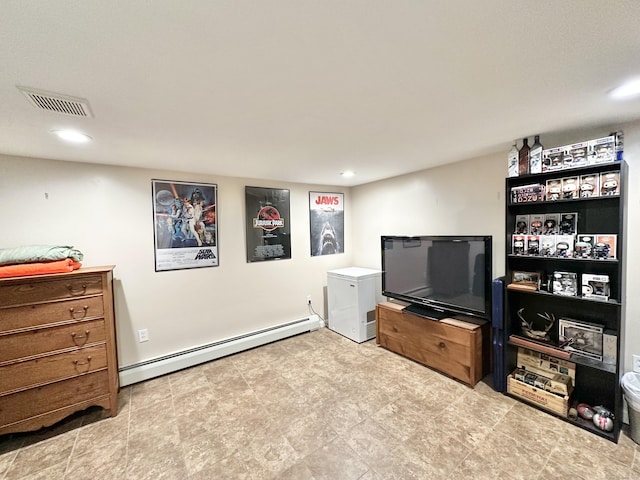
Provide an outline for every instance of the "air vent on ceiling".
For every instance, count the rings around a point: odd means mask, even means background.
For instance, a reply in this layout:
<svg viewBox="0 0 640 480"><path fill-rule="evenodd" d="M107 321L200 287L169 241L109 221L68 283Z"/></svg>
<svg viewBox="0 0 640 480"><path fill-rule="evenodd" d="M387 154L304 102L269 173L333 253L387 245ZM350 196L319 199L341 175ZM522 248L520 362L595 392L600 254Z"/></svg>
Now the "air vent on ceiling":
<svg viewBox="0 0 640 480"><path fill-rule="evenodd" d="M88 101L84 99L20 86L16 86L36 108L73 116L88 117L93 117Z"/></svg>

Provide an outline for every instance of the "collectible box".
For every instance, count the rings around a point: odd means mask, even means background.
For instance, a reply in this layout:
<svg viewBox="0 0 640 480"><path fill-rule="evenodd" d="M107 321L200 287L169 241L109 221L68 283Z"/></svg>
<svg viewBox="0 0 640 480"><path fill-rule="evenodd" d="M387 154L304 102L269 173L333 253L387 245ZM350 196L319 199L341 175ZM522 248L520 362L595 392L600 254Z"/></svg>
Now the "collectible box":
<svg viewBox="0 0 640 480"><path fill-rule="evenodd" d="M515 220L515 224L514 233L517 234L527 234L529 231L529 215L517 215Z"/></svg>
<svg viewBox="0 0 640 480"><path fill-rule="evenodd" d="M596 164L612 162L616 160L616 136L609 136L588 141L588 158L589 164Z"/></svg>
<svg viewBox="0 0 640 480"><path fill-rule="evenodd" d="M545 197L545 186L539 183L516 187L512 187L511 191L512 199L512 203L524 203L539 202L544 201Z"/></svg>
<svg viewBox="0 0 640 480"><path fill-rule="evenodd" d="M552 179L546 181L546 200L551 201L560 200L562 197L562 179Z"/></svg>
<svg viewBox="0 0 640 480"><path fill-rule="evenodd" d="M540 255L540 235L526 235L526 254L529 255L536 256Z"/></svg>
<svg viewBox="0 0 640 480"><path fill-rule="evenodd" d="M592 254L593 258L598 259L616 259L617 245L617 235L613 234L609 235L601 235L599 234L595 236L595 241Z"/></svg>
<svg viewBox="0 0 640 480"><path fill-rule="evenodd" d="M614 196L620 194L620 179L619 172L615 171L613 172L602 172L600 176L600 196Z"/></svg>
<svg viewBox="0 0 640 480"><path fill-rule="evenodd" d="M603 361L605 364L614 365L617 363L617 338L616 334L604 332L603 335Z"/></svg>
<svg viewBox="0 0 640 480"><path fill-rule="evenodd" d="M582 142L571 145L567 147L567 152L564 157L563 162L565 168L578 167L584 166L588 164L588 150L589 142ZM571 161L568 164L567 157L571 157Z"/></svg>
<svg viewBox="0 0 640 480"><path fill-rule="evenodd" d="M514 371L507 378L507 390L510 394L521 398L542 408L561 416L566 417L568 412L569 404L569 395L561 396L548 392L544 390L517 380L514 378Z"/></svg>
<svg viewBox="0 0 640 480"><path fill-rule="evenodd" d="M532 291L536 291L539 289L541 280L541 272L512 271L512 276L511 283L507 286L512 289Z"/></svg>
<svg viewBox="0 0 640 480"><path fill-rule="evenodd" d="M583 273L581 277L582 289L581 288L582 297L598 300L608 301L610 294L610 284L608 275L600 275Z"/></svg>
<svg viewBox="0 0 640 480"><path fill-rule="evenodd" d="M574 258L579 258L584 259L593 258L593 250L595 242L595 235L589 234L578 234L576 237L576 242L574 248Z"/></svg>
<svg viewBox="0 0 640 480"><path fill-rule="evenodd" d="M526 239L526 235L521 235L513 234L512 237L512 253L515 255L524 255L526 252L525 247Z"/></svg>
<svg viewBox="0 0 640 480"><path fill-rule="evenodd" d="M562 199L574 199L579 198L579 177L575 176L570 177L566 177L562 179Z"/></svg>
<svg viewBox="0 0 640 480"><path fill-rule="evenodd" d="M530 214L529 217L529 233L533 235L541 235L543 232L544 220L544 216L540 214Z"/></svg>
<svg viewBox="0 0 640 480"><path fill-rule="evenodd" d="M520 368L514 372L514 378L519 381L532 385L558 395L571 395L575 378L575 365L573 369L574 374L573 378L567 374L546 370L540 367L536 362L544 363L558 367L557 364L540 359L539 355L547 355L538 353L536 357L533 351L526 349L518 348L517 366ZM556 359L558 361L569 363L564 360Z"/></svg>
<svg viewBox="0 0 640 480"><path fill-rule="evenodd" d="M563 168L563 158L565 150L564 147L550 148L552 149L543 150L543 164L542 168L543 172L559 170Z"/></svg>
<svg viewBox="0 0 640 480"><path fill-rule="evenodd" d="M545 218L543 226L543 235L555 235L559 233L560 214L554 213L545 214Z"/></svg>
<svg viewBox="0 0 640 480"><path fill-rule="evenodd" d="M566 350L571 351L573 355L578 355L598 361L603 361L603 336L604 330L602 326L595 324L564 318L558 319L559 335L559 340L562 346Z"/></svg>
<svg viewBox="0 0 640 480"><path fill-rule="evenodd" d="M577 234L578 213L562 213L560 216L559 230L559 234L564 235Z"/></svg>
<svg viewBox="0 0 640 480"><path fill-rule="evenodd" d="M540 235L540 255L547 257L554 257L556 249L556 240L555 235Z"/></svg>
<svg viewBox="0 0 640 480"><path fill-rule="evenodd" d="M572 235L556 235L555 254L556 257L569 258L573 258L575 237Z"/></svg>
<svg viewBox="0 0 640 480"><path fill-rule="evenodd" d="M519 347L517 355L517 365L521 368L550 377L559 374L570 379L573 386L575 383L576 367L574 363L567 360L556 358L547 354L524 348Z"/></svg>
<svg viewBox="0 0 640 480"><path fill-rule="evenodd" d="M582 175L580 178L580 197L583 198L595 197L599 196L600 188L600 176L596 174L590 174L586 175Z"/></svg>
<svg viewBox="0 0 640 480"><path fill-rule="evenodd" d="M554 271L552 279L552 293L557 295L570 296L577 296L578 292L578 288L577 273L573 272Z"/></svg>

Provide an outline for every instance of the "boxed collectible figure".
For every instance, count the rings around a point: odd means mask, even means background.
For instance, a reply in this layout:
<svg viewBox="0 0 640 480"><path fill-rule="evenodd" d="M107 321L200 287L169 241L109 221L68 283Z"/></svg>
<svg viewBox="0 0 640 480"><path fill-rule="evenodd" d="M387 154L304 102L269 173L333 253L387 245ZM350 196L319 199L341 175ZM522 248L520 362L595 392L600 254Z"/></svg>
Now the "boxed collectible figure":
<svg viewBox="0 0 640 480"><path fill-rule="evenodd" d="M518 235L514 234L512 237L512 253L515 255L524 255L526 252L525 247L526 235Z"/></svg>
<svg viewBox="0 0 640 480"><path fill-rule="evenodd" d="M555 235L559 233L560 214L554 213L545 214L545 216L543 227L543 235Z"/></svg>
<svg viewBox="0 0 640 480"><path fill-rule="evenodd" d="M539 235L543 233L544 216L540 214L530 214L529 217L529 233L533 235Z"/></svg>
<svg viewBox="0 0 640 480"><path fill-rule="evenodd" d="M600 188L600 179L599 175L595 174L589 174L587 175L582 175L580 178L580 197L582 198L595 197L599 196Z"/></svg>
<svg viewBox="0 0 640 480"><path fill-rule="evenodd" d="M543 164L542 168L543 172L559 170L563 168L563 158L565 150L564 147L555 147L557 148L548 149L543 151Z"/></svg>
<svg viewBox="0 0 640 480"><path fill-rule="evenodd" d="M526 255L538 256L540 253L540 235L526 235Z"/></svg>
<svg viewBox="0 0 640 480"><path fill-rule="evenodd" d="M620 194L620 179L619 172L616 171L612 172L605 172L601 173L600 178L600 196L614 196Z"/></svg>
<svg viewBox="0 0 640 480"><path fill-rule="evenodd" d="M577 229L578 213L563 213L560 218L559 229L559 234L564 235L568 235L577 233Z"/></svg>
<svg viewBox="0 0 640 480"><path fill-rule="evenodd" d="M529 215L517 215L515 220L515 224L514 233L517 234L527 234L529 231Z"/></svg>
<svg viewBox="0 0 640 480"><path fill-rule="evenodd" d="M565 258L573 258L575 237L574 235L556 235L555 256Z"/></svg>
<svg viewBox="0 0 640 480"><path fill-rule="evenodd" d="M541 184L537 183L528 185L516 187L512 187L511 191L512 199L512 203L522 203L539 202L544 201L545 197L545 186Z"/></svg>
<svg viewBox="0 0 640 480"><path fill-rule="evenodd" d="M588 142L580 142L566 147L568 154L569 155L565 154L563 163L565 168L578 167L584 166L588 164ZM571 162L569 163L566 161L567 157L571 157Z"/></svg>
<svg viewBox="0 0 640 480"><path fill-rule="evenodd" d="M579 198L579 177L575 176L571 177L567 177L562 179L562 199L572 199Z"/></svg>
<svg viewBox="0 0 640 480"><path fill-rule="evenodd" d="M563 180L559 179L546 180L546 200L551 201L560 200L562 197L562 181Z"/></svg>
<svg viewBox="0 0 640 480"><path fill-rule="evenodd" d="M582 282L582 297L591 299L608 301L610 293L609 275L597 275L584 273L581 278Z"/></svg>
<svg viewBox="0 0 640 480"><path fill-rule="evenodd" d="M577 296L578 292L577 273L573 272L554 271L552 279L552 293L557 295L570 296Z"/></svg>
<svg viewBox="0 0 640 480"><path fill-rule="evenodd" d="M551 257L555 256L556 235L540 235L540 255L542 256Z"/></svg>
<svg viewBox="0 0 640 480"><path fill-rule="evenodd" d="M609 235L602 235L598 234L600 235L596 235L595 240L593 251L593 258L598 259L616 259L617 239L617 235L613 234Z"/></svg>
<svg viewBox="0 0 640 480"><path fill-rule="evenodd" d="M584 259L593 258L593 250L595 242L595 235L589 234L578 234L576 238L576 242L574 248L574 257Z"/></svg>
<svg viewBox="0 0 640 480"><path fill-rule="evenodd" d="M592 140L588 142L588 158L589 164L596 164L612 162L616 160L616 136L608 136L601 138Z"/></svg>
<svg viewBox="0 0 640 480"><path fill-rule="evenodd" d="M570 351L574 354L600 361L603 361L603 334L604 330L602 326L595 324L564 318L560 318L558 323L559 327L559 340L564 349Z"/></svg>

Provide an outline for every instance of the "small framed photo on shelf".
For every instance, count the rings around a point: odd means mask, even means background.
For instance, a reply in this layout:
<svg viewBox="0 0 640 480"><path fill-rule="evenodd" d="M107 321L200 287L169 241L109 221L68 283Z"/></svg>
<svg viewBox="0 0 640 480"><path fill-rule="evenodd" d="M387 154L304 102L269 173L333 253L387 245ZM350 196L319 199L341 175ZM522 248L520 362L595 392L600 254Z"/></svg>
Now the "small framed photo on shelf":
<svg viewBox="0 0 640 480"><path fill-rule="evenodd" d="M508 288L515 289L533 291L539 290L541 281L541 272L516 271L512 271L512 277L511 282Z"/></svg>
<svg viewBox="0 0 640 480"><path fill-rule="evenodd" d="M559 329L559 337L560 345L566 350L570 351L574 354L599 361L603 361L603 334L604 330L602 326L565 318L560 318L558 323Z"/></svg>
<svg viewBox="0 0 640 480"><path fill-rule="evenodd" d="M557 295L570 296L578 296L578 288L577 273L573 272L554 271L553 273L552 284L552 293Z"/></svg>

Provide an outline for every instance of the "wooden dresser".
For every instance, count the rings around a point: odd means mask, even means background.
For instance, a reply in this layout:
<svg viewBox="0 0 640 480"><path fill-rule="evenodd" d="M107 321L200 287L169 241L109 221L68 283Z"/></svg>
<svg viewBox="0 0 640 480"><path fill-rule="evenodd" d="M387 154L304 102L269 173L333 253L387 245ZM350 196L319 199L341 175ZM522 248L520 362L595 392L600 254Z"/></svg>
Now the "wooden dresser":
<svg viewBox="0 0 640 480"><path fill-rule="evenodd" d="M113 303L112 266L80 268L72 273L41 275L0 279L0 435L13 432L30 431L54 424L74 412L96 405L107 409L112 416L117 415L118 374Z"/></svg>
<svg viewBox="0 0 640 480"><path fill-rule="evenodd" d="M377 333L376 343L387 349L435 369L473 387L490 369L490 357L489 322L468 318L469 322L459 318L446 318L439 321L424 318L404 311L404 306L388 302L376 305Z"/></svg>

